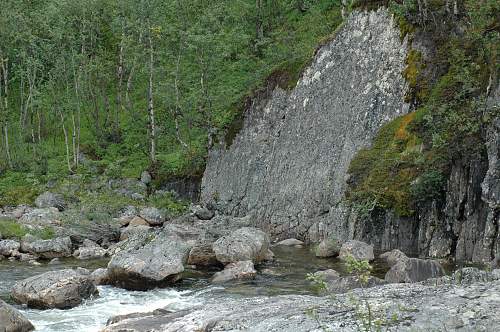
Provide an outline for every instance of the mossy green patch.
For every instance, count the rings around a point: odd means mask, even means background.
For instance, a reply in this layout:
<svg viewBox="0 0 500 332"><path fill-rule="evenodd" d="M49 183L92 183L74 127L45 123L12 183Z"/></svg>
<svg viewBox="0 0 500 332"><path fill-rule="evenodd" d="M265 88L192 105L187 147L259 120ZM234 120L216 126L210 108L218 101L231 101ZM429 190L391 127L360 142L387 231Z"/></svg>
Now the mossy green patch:
<svg viewBox="0 0 500 332"><path fill-rule="evenodd" d="M394 208L401 215L411 215L413 211L410 190L411 184L418 174L417 162L421 154L419 148L421 140L408 130L408 125L415 119L415 112L400 117L382 127L376 137L373 144L370 148L362 149L351 162L349 169L351 189L347 192L348 198L352 201L360 203L360 201L372 201L377 206L385 208Z"/></svg>
<svg viewBox="0 0 500 332"><path fill-rule="evenodd" d="M3 238L10 239L20 239L24 236L29 233L34 236L41 239L50 239L54 237L55 233L53 228L49 227L30 229L14 220L4 219L0 219L0 233Z"/></svg>

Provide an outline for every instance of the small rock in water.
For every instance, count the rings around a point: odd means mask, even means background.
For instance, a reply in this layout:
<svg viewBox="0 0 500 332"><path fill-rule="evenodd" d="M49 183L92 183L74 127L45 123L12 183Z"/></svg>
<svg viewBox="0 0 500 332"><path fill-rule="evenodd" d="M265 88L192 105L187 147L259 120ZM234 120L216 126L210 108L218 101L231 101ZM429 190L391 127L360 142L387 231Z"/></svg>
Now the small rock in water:
<svg viewBox="0 0 500 332"><path fill-rule="evenodd" d="M49 265L56 265L61 264L61 262L59 258L55 258L51 260L48 264Z"/></svg>
<svg viewBox="0 0 500 332"><path fill-rule="evenodd" d="M328 269L326 270L314 272L314 276L320 278L324 281L329 281L337 279L340 277L340 274L336 271L332 269Z"/></svg>
<svg viewBox="0 0 500 332"><path fill-rule="evenodd" d="M351 257L359 261L364 261L362 260L370 261L374 260L373 246L361 241L353 240L349 240L342 245L339 254L339 258L344 261Z"/></svg>
<svg viewBox="0 0 500 332"><path fill-rule="evenodd" d="M294 238L290 238L281 241L277 243L276 244L276 245L287 246L301 246L305 243L304 242Z"/></svg>
<svg viewBox="0 0 500 332"><path fill-rule="evenodd" d="M322 240L315 250L315 253L316 257L331 257L338 256L340 251L341 245L340 241L336 239L332 238L329 238Z"/></svg>
<svg viewBox="0 0 500 332"><path fill-rule="evenodd" d="M232 280L251 279L255 277L257 273L255 269L252 261L238 261L240 262L231 263L226 266L224 270L219 272L215 273L212 279L212 283L221 283L226 282Z"/></svg>

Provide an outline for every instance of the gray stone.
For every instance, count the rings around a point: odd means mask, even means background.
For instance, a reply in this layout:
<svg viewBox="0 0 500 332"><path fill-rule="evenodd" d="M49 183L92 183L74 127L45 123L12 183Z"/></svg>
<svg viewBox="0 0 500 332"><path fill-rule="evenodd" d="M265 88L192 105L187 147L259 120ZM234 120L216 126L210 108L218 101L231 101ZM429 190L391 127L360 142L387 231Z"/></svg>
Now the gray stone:
<svg viewBox="0 0 500 332"><path fill-rule="evenodd" d="M108 270L110 282L114 285L127 289L142 290L170 285L179 280L186 264L189 252L191 248L186 241L182 239L181 235L164 229L161 233L157 234L149 232L139 233L134 234L129 244L119 252L115 253L108 265Z"/></svg>
<svg viewBox="0 0 500 332"><path fill-rule="evenodd" d="M366 280L363 279L358 276L347 276L333 279L327 281L327 291L334 293L344 293L354 289L363 288L368 288L382 285L387 283L387 282L379 278L373 276L369 276Z"/></svg>
<svg viewBox="0 0 500 332"><path fill-rule="evenodd" d="M322 240L316 248L315 253L316 257L329 257L338 256L340 252L341 244L339 240L332 238L328 238L323 240Z"/></svg>
<svg viewBox="0 0 500 332"><path fill-rule="evenodd" d="M59 225L60 223L61 214L57 208L53 207L46 208L40 208L34 209L24 214L19 220L20 223L25 224L31 226L40 226L42 227L54 225Z"/></svg>
<svg viewBox="0 0 500 332"><path fill-rule="evenodd" d="M374 258L373 250L373 246L360 241L354 240L349 240L342 244L339 254L339 258L342 260L348 259L348 257L352 257L359 261L367 260L365 261L372 261Z"/></svg>
<svg viewBox="0 0 500 332"><path fill-rule="evenodd" d="M234 231L228 235L220 238L213 244L213 251L214 251L218 261L224 264L241 261L249 260L255 263L258 263L266 258L270 243L269 236L259 229L248 227L244 227Z"/></svg>
<svg viewBox="0 0 500 332"><path fill-rule="evenodd" d="M206 267L204 268L217 266L220 264L216 257L215 253L212 248L213 243L209 242L201 242L196 244L191 248L188 259L187 264L191 265L195 265L197 267Z"/></svg>
<svg viewBox="0 0 500 332"><path fill-rule="evenodd" d="M256 277L257 272L254 268L254 265L252 261L240 261L238 262L231 263L225 266L224 270L219 272L215 273L212 279L212 283L222 283L227 282L233 280L252 279Z"/></svg>
<svg viewBox="0 0 500 332"><path fill-rule="evenodd" d="M106 268L98 268L90 274L90 277L95 285L106 285L110 283L108 271Z"/></svg>
<svg viewBox="0 0 500 332"><path fill-rule="evenodd" d="M496 331L500 325L500 318L497 309L500 305L500 281L494 281L486 284L482 283L465 286L446 286L434 287L417 284L390 284L364 289L354 289L348 293L335 295L334 299L329 296L281 295L280 296L228 297L222 301L216 297L209 298L202 305L180 311L175 316L168 312L146 313L130 315L108 325L104 332L197 331L226 331L279 332L332 331L354 332L359 330L365 320L360 320L360 315L367 312L366 302L372 310L373 319L385 321L391 319L390 331L451 331L460 326L459 331ZM472 301L462 294L476 294L481 296ZM315 314L306 314L311 311Z"/></svg>
<svg viewBox="0 0 500 332"><path fill-rule="evenodd" d="M397 249L393 249L393 250L384 253L379 256L379 258L383 260L391 267L395 265L400 261L404 261L409 258L404 254L404 253Z"/></svg>
<svg viewBox="0 0 500 332"><path fill-rule="evenodd" d="M34 326L16 309L10 305L6 303L0 299L0 331L5 332L28 332L34 330Z"/></svg>
<svg viewBox="0 0 500 332"><path fill-rule="evenodd" d="M21 250L25 252L31 253L45 259L50 259L60 257L70 257L72 254L72 242L70 237L59 237L54 239L44 240L36 240L32 242L21 242Z"/></svg>
<svg viewBox="0 0 500 332"><path fill-rule="evenodd" d="M141 182L147 185L151 182L152 178L149 172L147 171L143 171L141 174Z"/></svg>
<svg viewBox="0 0 500 332"><path fill-rule="evenodd" d="M209 220L213 218L215 214L213 211L208 209L207 207L198 205L192 205L191 208L192 213L197 217L202 220Z"/></svg>
<svg viewBox="0 0 500 332"><path fill-rule="evenodd" d="M337 279L340 277L340 274L336 271L332 269L326 269L328 270L319 271L315 272L314 275L315 277L319 278L325 282Z"/></svg>
<svg viewBox="0 0 500 332"><path fill-rule="evenodd" d="M140 210L139 216L146 220L151 226L158 226L162 225L165 220L165 217L162 212L158 209L154 207L147 207Z"/></svg>
<svg viewBox="0 0 500 332"><path fill-rule="evenodd" d="M47 191L38 196L35 200L35 205L39 208L48 208L52 207L56 208L60 211L62 211L66 209L67 204L65 201L64 197L61 195L56 193L52 193Z"/></svg>
<svg viewBox="0 0 500 332"><path fill-rule="evenodd" d="M294 238L290 238L281 241L276 244L276 245L287 246L294 246L303 245L304 243L304 242Z"/></svg>
<svg viewBox="0 0 500 332"><path fill-rule="evenodd" d="M385 275L385 281L393 283L409 283L421 281L442 276L446 273L439 262L432 260L426 260L415 258L408 258L408 259L400 261L392 267Z"/></svg>
<svg viewBox="0 0 500 332"><path fill-rule="evenodd" d="M144 218L137 216L134 217L128 221L127 225L130 226L150 226L150 225Z"/></svg>
<svg viewBox="0 0 500 332"><path fill-rule="evenodd" d="M61 260L58 258L53 258L53 259L49 261L48 265L57 265L61 264Z"/></svg>
<svg viewBox="0 0 500 332"><path fill-rule="evenodd" d="M79 248L77 255L75 257L82 260L93 259L102 258L107 254L107 250L101 247L93 241L87 239L83 241L83 245Z"/></svg>
<svg viewBox="0 0 500 332"><path fill-rule="evenodd" d="M83 274L79 271L67 269L66 270L52 271L28 278L18 282L14 286L11 293L12 298L18 303L25 304L29 307L40 309L49 309L53 308L66 309L74 307L82 303L83 300L99 294L89 275Z"/></svg>
<svg viewBox="0 0 500 332"><path fill-rule="evenodd" d="M150 226L141 225L137 225L139 226L129 226L121 230L120 231L120 241L123 241L127 239L134 234L138 234L147 233L153 230Z"/></svg>
<svg viewBox="0 0 500 332"><path fill-rule="evenodd" d="M0 240L0 255L6 256L10 256L16 253L17 253L20 248L20 243L16 241L12 240Z"/></svg>
<svg viewBox="0 0 500 332"><path fill-rule="evenodd" d="M245 111L241 130L234 139L229 137L210 151L202 183L201 201L204 205L216 207L219 213L237 216L250 215L254 225L268 231L272 238L277 237L281 239L293 237L315 242L332 235L344 241L352 236L352 225L347 224L349 211L341 203L345 196L347 172L351 160L360 149L369 146L382 125L409 111L409 105L404 102L408 84L401 74L405 68L408 49L406 41L401 41L400 32L388 10L379 11L354 12L336 32L334 37L319 48L294 89L289 92L270 84L252 99Z"/></svg>

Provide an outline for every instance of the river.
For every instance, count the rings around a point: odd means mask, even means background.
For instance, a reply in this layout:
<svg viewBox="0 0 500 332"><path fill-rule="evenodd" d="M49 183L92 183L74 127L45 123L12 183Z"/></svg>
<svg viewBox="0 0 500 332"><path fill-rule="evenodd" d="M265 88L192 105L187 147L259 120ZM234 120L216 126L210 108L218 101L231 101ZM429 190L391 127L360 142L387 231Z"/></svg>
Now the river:
<svg viewBox="0 0 500 332"><path fill-rule="evenodd" d="M137 312L146 312L161 308L167 308L171 310L179 310L202 304L206 299L215 297L223 300L229 297L244 297L264 295L295 294L312 294L313 290L305 278L307 273L331 268L336 270L342 274L346 273L343 263L336 259L320 259L315 257L310 248L276 247L272 249L275 254L275 261L258 266L259 275L253 280L229 283L222 286L215 286L208 282L212 273L193 270L186 271L184 280L171 288L157 289L145 292L129 291L109 286L98 286L100 296L85 301L81 306L67 310L35 310L15 305L34 325L39 332L97 332L105 326L107 320L112 316ZM44 272L66 268L84 267L90 270L106 266L106 260L88 261L80 261L72 259L67 259L56 265L43 264L39 266L32 266L25 263L11 262L0 262L0 297L12 304L9 295L11 289L15 282L31 276L38 275ZM377 262L374 266L373 274L380 277L386 272L387 266Z"/></svg>

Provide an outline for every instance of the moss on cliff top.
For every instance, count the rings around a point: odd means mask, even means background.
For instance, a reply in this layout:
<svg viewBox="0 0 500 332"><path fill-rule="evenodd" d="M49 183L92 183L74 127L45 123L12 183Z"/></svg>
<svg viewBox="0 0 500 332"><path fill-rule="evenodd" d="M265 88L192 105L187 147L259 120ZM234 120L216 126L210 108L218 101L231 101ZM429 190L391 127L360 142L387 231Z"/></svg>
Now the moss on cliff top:
<svg viewBox="0 0 500 332"><path fill-rule="evenodd" d="M491 119L499 117L498 110L485 108L486 94L498 84L499 65L497 59L500 49L500 2L489 0L480 3L470 0L460 1L457 14L446 8L444 1L432 1L424 10L418 8L412 0L401 3L390 1L390 9L405 25L404 30L419 33L421 38L429 38L437 48L433 58L424 62L421 52L413 49L409 52L405 69L402 74L406 79L410 88L408 100L412 102L416 111L392 121L381 128L371 147L361 150L352 161L349 169L350 177L347 199L359 206L375 206L387 209L393 209L401 216L411 215L419 203L443 197L447 176L454 160L485 160L484 138L481 133ZM424 70L428 64L432 70Z"/></svg>

